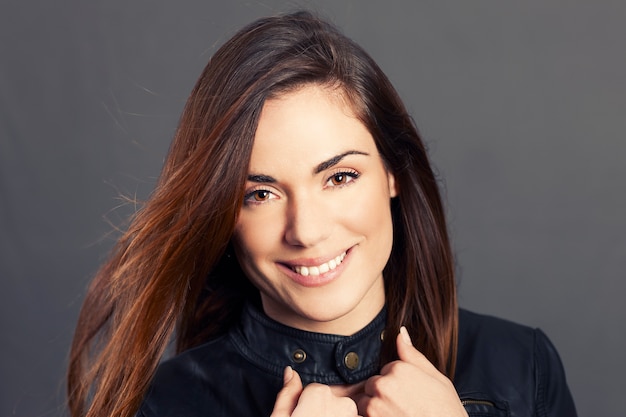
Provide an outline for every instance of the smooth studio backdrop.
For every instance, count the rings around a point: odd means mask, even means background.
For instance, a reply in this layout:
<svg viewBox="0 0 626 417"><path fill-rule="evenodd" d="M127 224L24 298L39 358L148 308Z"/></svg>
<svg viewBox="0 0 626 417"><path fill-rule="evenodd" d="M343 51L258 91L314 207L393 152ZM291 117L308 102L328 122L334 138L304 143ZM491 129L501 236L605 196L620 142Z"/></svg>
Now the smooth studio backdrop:
<svg viewBox="0 0 626 417"><path fill-rule="evenodd" d="M484 0L338 1L234 1L96 0L92 1L4 0L0 10L0 416L64 416L64 374L71 335L86 286L118 234L114 230L134 208L118 196L146 198L153 187L187 95L211 54L237 29L257 17L306 6L331 19L372 54L401 93L428 144L444 190L457 260L461 306L543 328L558 348L581 416L623 416L626 335L626 138L626 2L565 0L491 1Z"/></svg>

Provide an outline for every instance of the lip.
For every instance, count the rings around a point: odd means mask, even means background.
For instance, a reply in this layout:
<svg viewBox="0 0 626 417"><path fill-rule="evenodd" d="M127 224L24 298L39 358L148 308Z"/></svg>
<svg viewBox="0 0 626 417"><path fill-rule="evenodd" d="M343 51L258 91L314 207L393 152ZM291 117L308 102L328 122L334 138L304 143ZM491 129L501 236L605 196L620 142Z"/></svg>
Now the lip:
<svg viewBox="0 0 626 417"><path fill-rule="evenodd" d="M292 260L288 262L281 262L277 263L282 272L297 284L306 287L319 287L327 284L339 277L348 264L351 258L351 254L353 247L352 247L345 251L345 256L342 262L334 269L318 275L314 275L304 276L294 271L292 268L296 266L305 266L310 267L319 265L328 262L336 257L314 258L304 258Z"/></svg>

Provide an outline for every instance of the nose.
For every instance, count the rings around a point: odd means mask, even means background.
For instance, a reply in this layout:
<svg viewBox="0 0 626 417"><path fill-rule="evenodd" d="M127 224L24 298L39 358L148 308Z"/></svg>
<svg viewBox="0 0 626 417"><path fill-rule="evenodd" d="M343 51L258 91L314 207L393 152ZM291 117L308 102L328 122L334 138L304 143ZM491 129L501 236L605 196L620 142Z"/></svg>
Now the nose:
<svg viewBox="0 0 626 417"><path fill-rule="evenodd" d="M292 199L289 203L287 209L287 218L285 234L285 240L289 245L303 247L312 247L328 238L332 225L330 221L332 216L324 206L318 202L312 201L315 199Z"/></svg>

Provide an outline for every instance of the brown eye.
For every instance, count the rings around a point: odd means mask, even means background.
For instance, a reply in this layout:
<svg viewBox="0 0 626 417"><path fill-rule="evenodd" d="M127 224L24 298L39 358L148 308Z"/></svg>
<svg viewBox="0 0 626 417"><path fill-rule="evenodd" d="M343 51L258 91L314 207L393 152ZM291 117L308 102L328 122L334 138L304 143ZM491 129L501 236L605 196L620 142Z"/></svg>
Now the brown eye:
<svg viewBox="0 0 626 417"><path fill-rule="evenodd" d="M268 200L270 195L270 192L266 190L257 190L259 191L255 191L253 197L255 201L259 201L260 202Z"/></svg>
<svg viewBox="0 0 626 417"><path fill-rule="evenodd" d="M359 173L350 171L343 171L341 172L337 172L329 177L326 184L331 187L338 187L346 185L350 183L359 177Z"/></svg>
<svg viewBox="0 0 626 417"><path fill-rule="evenodd" d="M279 197L273 192L269 190L263 189L256 189L258 190L253 190L248 193L244 195L244 205L259 205L264 204Z"/></svg>
<svg viewBox="0 0 626 417"><path fill-rule="evenodd" d="M340 173L336 174L331 177L331 181L333 185L341 185L345 183L347 179L347 176L343 173Z"/></svg>

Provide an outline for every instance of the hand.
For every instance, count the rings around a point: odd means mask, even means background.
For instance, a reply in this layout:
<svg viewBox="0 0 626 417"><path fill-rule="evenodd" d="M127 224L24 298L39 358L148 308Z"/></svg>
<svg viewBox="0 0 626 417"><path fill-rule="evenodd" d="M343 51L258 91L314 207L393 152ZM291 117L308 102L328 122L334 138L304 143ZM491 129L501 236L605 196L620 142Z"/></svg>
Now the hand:
<svg viewBox="0 0 626 417"><path fill-rule="evenodd" d="M403 326L397 337L396 342L399 360L387 364L381 369L381 374L372 377L366 381L363 394L357 399L359 413L368 417L432 417L436 416L457 417L468 417L451 381L437 370L423 354L413 347L411 340L406 330Z"/></svg>
<svg viewBox="0 0 626 417"><path fill-rule="evenodd" d="M334 395L329 386L315 383L310 384L304 389L299 374L290 367L286 367L284 374L284 386L278 394L271 417L357 417L357 407L354 401L347 397L339 397Z"/></svg>

